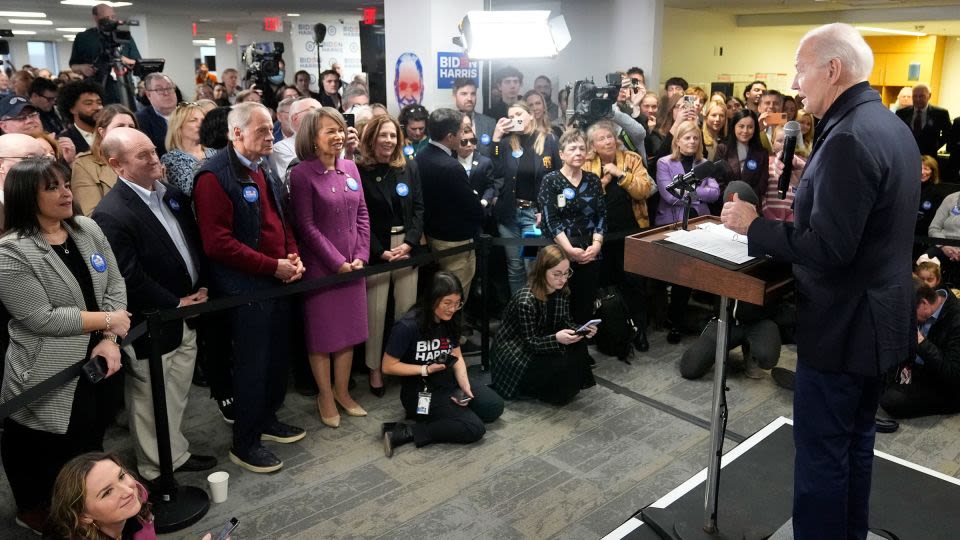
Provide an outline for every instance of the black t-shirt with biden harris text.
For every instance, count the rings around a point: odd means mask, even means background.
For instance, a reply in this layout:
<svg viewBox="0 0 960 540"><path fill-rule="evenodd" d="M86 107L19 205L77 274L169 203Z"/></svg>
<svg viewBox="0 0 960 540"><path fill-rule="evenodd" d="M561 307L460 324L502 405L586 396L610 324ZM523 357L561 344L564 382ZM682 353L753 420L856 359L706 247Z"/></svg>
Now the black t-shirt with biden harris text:
<svg viewBox="0 0 960 540"><path fill-rule="evenodd" d="M459 346L458 339L447 330L447 325L443 323L432 323L426 332L421 331L418 316L418 309L413 309L394 324L384 351L404 363L420 366L432 363L443 363L440 357L445 353L449 354ZM451 366L444 370L430 375L426 380L418 375L403 377L401 400L415 398L419 392L426 391L434 393L447 393L458 388Z"/></svg>

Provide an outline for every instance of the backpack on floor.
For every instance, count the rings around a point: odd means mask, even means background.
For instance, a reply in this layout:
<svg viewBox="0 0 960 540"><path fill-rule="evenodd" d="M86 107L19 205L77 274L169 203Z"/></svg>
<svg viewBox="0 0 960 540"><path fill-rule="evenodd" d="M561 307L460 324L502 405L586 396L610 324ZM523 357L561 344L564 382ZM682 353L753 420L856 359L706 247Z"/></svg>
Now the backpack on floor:
<svg viewBox="0 0 960 540"><path fill-rule="evenodd" d="M598 350L605 355L617 357L621 361L626 361L632 349L632 340L636 337L638 330L631 317L629 309L620 291L616 287L600 288L595 304L595 311L594 318L601 319L594 342Z"/></svg>

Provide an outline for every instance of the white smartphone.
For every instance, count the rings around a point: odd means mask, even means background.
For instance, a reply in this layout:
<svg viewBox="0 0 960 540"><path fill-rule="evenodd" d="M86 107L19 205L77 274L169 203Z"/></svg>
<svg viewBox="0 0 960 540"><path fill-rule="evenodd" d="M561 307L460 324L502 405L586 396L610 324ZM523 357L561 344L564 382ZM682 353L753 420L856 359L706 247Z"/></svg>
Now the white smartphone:
<svg viewBox="0 0 960 540"><path fill-rule="evenodd" d="M584 324L574 332L579 335L586 335L589 331L589 327L598 325L601 323L601 319L593 319Z"/></svg>
<svg viewBox="0 0 960 540"><path fill-rule="evenodd" d="M523 132L524 130L523 119L518 117L514 117L512 123L510 131L517 132Z"/></svg>

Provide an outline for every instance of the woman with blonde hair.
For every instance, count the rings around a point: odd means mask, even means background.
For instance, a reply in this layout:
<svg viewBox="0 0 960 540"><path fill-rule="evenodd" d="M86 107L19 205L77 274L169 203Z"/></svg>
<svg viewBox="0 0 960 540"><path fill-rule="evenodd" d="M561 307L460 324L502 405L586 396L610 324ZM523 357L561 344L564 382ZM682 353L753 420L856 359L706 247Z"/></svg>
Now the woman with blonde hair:
<svg viewBox="0 0 960 540"><path fill-rule="evenodd" d="M383 115L370 118L362 132L357 163L370 222L370 242L369 265L375 265L405 260L418 248L423 231L424 207L419 174L415 160L404 159L402 132L399 124L392 116ZM416 303L418 272L416 267L406 267L389 272L372 275L366 278L368 337L365 350L366 365L370 371L369 389L375 396L383 397L385 389L382 372L383 338L386 323L389 291L393 283L393 320L397 320Z"/></svg>
<svg viewBox="0 0 960 540"><path fill-rule="evenodd" d="M796 120L801 125L801 137L798 137L795 153L805 158L808 157L812 149L815 135L814 116L801 109L797 111Z"/></svg>
<svg viewBox="0 0 960 540"><path fill-rule="evenodd" d="M174 111L170 119L165 142L166 152L160 159L165 168L167 181L181 190L188 196L192 196L194 175L204 160L214 154L215 150L208 148L204 148L200 141L200 127L205 114L200 105L195 103L179 103Z"/></svg>
<svg viewBox="0 0 960 540"><path fill-rule="evenodd" d="M557 245L549 245L539 251L531 272L529 283L515 294L505 309L495 341L491 362L491 373L493 384L499 394L507 398L528 395L553 404L562 405L570 401L583 389L594 385L595 381L590 369L585 340L595 335L596 327L590 326L585 333L576 333L577 327L571 319L568 282L573 273L570 262L563 250Z"/></svg>
<svg viewBox="0 0 960 540"><path fill-rule="evenodd" d="M109 131L117 127L130 127L139 129L134 113L123 105L115 104L104 107L97 116L94 139L89 152L85 152L78 154L72 166L71 185L75 200L79 205L83 214L89 216L103 197L116 183L118 177L101 152L101 144L103 139Z"/></svg>
<svg viewBox="0 0 960 540"><path fill-rule="evenodd" d="M716 158L718 146L726 139L727 131L727 126L726 107L723 101L714 101L710 102L705 112L702 133L703 146L706 150L706 159L713 162Z"/></svg>
<svg viewBox="0 0 960 540"><path fill-rule="evenodd" d="M551 124L552 120L547 109L547 105L546 100L542 94L536 90L530 90L524 94L523 100L528 106L533 117L535 126L537 130L545 134L552 134L555 136L559 136L556 130L560 130Z"/></svg>

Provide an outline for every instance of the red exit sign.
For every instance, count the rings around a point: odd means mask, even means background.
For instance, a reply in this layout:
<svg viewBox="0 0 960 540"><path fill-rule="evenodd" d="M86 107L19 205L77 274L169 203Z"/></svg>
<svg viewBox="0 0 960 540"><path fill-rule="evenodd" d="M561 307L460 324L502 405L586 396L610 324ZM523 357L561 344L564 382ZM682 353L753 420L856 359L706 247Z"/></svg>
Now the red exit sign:
<svg viewBox="0 0 960 540"><path fill-rule="evenodd" d="M264 17L263 21L264 23L263 27L264 31L271 32L282 32L282 25L280 17Z"/></svg>

